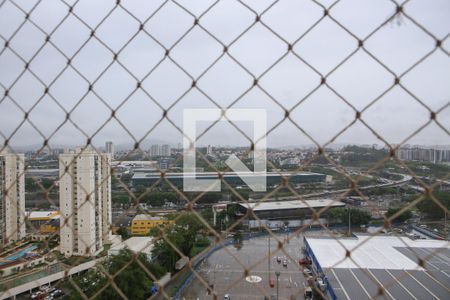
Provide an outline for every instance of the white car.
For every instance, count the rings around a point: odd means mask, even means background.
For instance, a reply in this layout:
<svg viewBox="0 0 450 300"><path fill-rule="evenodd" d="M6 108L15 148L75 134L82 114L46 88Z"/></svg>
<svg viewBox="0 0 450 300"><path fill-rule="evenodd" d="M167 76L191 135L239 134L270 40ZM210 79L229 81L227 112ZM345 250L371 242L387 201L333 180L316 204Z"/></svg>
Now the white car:
<svg viewBox="0 0 450 300"><path fill-rule="evenodd" d="M325 292L326 288L326 285L322 278L317 278L317 287L323 292Z"/></svg>
<svg viewBox="0 0 450 300"><path fill-rule="evenodd" d="M312 275L312 271L308 268L304 268L303 271L304 274L306 275L310 275L311 276Z"/></svg>
<svg viewBox="0 0 450 300"><path fill-rule="evenodd" d="M286 267L287 267L288 263L287 260L284 260L283 262L283 266Z"/></svg>
<svg viewBox="0 0 450 300"><path fill-rule="evenodd" d="M229 294L225 294L223 299L226 300L231 300L231 298Z"/></svg>

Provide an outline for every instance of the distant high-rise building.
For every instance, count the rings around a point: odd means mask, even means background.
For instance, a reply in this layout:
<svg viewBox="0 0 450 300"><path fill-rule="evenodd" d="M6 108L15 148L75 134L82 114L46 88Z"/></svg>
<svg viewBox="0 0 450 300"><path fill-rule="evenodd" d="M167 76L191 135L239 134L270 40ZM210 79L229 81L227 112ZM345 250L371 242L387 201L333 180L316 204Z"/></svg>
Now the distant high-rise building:
<svg viewBox="0 0 450 300"><path fill-rule="evenodd" d="M61 154L59 159L60 179L59 185L60 193L60 209L61 213L60 226L60 252L66 256L78 255L79 256L94 256L103 250L103 244L110 239L111 233L110 227L111 221L111 154L98 153L90 147L85 149L78 149L74 152Z"/></svg>
<svg viewBox="0 0 450 300"><path fill-rule="evenodd" d="M25 186L24 163L24 154L16 154L4 152L0 152L0 241L1 245L6 245L10 243L24 238L26 233L25 216Z"/></svg>
<svg viewBox="0 0 450 300"><path fill-rule="evenodd" d="M210 144L209 146L208 144L206 154L209 155L213 155L213 148Z"/></svg>
<svg viewBox="0 0 450 300"><path fill-rule="evenodd" d="M115 146L113 142L112 141L108 141L107 143L106 141L105 148L105 152L111 154L111 157L114 158L115 156Z"/></svg>
<svg viewBox="0 0 450 300"><path fill-rule="evenodd" d="M150 151L150 156L161 156L161 149L160 145L155 144L151 146Z"/></svg>
<svg viewBox="0 0 450 300"><path fill-rule="evenodd" d="M167 157L171 155L171 149L170 145L164 144L166 145L162 145L161 150L161 156L167 156Z"/></svg>
<svg viewBox="0 0 450 300"><path fill-rule="evenodd" d="M421 161L432 162L432 163L449 162L450 160L450 149L446 148L432 147L409 147L405 146L397 149L397 156L402 160Z"/></svg>

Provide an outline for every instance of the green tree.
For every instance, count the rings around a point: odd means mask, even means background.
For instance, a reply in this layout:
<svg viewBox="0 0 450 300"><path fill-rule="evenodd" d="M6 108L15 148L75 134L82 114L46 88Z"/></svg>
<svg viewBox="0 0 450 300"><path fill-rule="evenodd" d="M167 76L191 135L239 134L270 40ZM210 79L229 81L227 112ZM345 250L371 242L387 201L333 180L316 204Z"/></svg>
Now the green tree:
<svg viewBox="0 0 450 300"><path fill-rule="evenodd" d="M412 212L408 209L406 210L394 219L393 218L392 222L403 222L411 218L412 216ZM388 218L396 214L401 210L404 208L389 208L385 215Z"/></svg>
<svg viewBox="0 0 450 300"><path fill-rule="evenodd" d="M173 226L166 230L164 237L157 240L152 251L152 256L164 267L168 270L174 270L176 261L181 257L177 251L186 241L185 237L180 233L175 230L175 226Z"/></svg>
<svg viewBox="0 0 450 300"><path fill-rule="evenodd" d="M152 206L157 207L163 206L166 202L176 202L178 199L178 195L174 192L157 192L149 194L148 194L143 197L142 202L146 202L148 204Z"/></svg>
<svg viewBox="0 0 450 300"><path fill-rule="evenodd" d="M240 231L236 231L233 235L233 242L236 244L240 244L242 242L243 238L243 236L241 232Z"/></svg>
<svg viewBox="0 0 450 300"><path fill-rule="evenodd" d="M47 190L53 186L54 184L54 180L49 179L45 178L44 177L41 181L41 184L43 188Z"/></svg>
<svg viewBox="0 0 450 300"><path fill-rule="evenodd" d="M176 227L176 231L181 234L185 237L185 241L180 248L185 255L189 255L190 252L196 240L197 236L204 227L203 223L199 220L197 216L191 213L183 213L177 220L175 225Z"/></svg>
<svg viewBox="0 0 450 300"><path fill-rule="evenodd" d="M49 209L51 205L50 203L46 201L47 202L42 202L37 205L38 208L41 209Z"/></svg>
<svg viewBox="0 0 450 300"><path fill-rule="evenodd" d="M425 199L421 201L417 204L417 208L422 212L426 214L430 219L435 219L435 220L444 218L445 212L443 208L439 205L430 197L426 197ZM447 208L447 210L450 209L450 193L445 191L439 190L434 190L433 193L434 198L443 206Z"/></svg>
<svg viewBox="0 0 450 300"><path fill-rule="evenodd" d="M39 189L39 187L36 182L35 179L28 177L26 177L25 180L25 190L28 192L34 192Z"/></svg>
<svg viewBox="0 0 450 300"><path fill-rule="evenodd" d="M145 192L146 191L146 187L143 185L138 185L134 187L136 188L135 189L136 193L141 194Z"/></svg>
<svg viewBox="0 0 450 300"><path fill-rule="evenodd" d="M190 257L193 255L192 248L203 238L201 233L204 228L204 226L194 214L190 213L182 213L177 219L175 224L167 226L163 229L164 233L164 237L159 234L160 238L155 243L152 253L159 263L168 270L173 270L176 262L180 257L180 253L186 256Z"/></svg>
<svg viewBox="0 0 450 300"><path fill-rule="evenodd" d="M352 226L357 226L361 225L366 224L370 221L371 217L371 215L367 212L366 211L355 208L331 208L329 211L329 216L337 222L343 224L348 224L349 214L350 212L350 222Z"/></svg>
<svg viewBox="0 0 450 300"><path fill-rule="evenodd" d="M123 184L127 185L131 182L132 176L131 172L126 174L122 174L120 178L120 180Z"/></svg>
<svg viewBox="0 0 450 300"><path fill-rule="evenodd" d="M148 261L145 256L141 254L136 257L134 254L127 250L123 250L119 254L108 259L103 266L110 275L115 275L114 282L119 289L126 295L128 299L146 299L150 297L151 288L153 284L153 280L141 265L157 278L159 278L166 272L164 268ZM98 269L91 269L82 275L75 277L76 282L86 295L90 297L96 294L104 286L109 285L95 298L103 300L116 299L121 298L116 289L109 284L106 275ZM71 287L72 292L69 299L80 299L81 297L75 289Z"/></svg>
<svg viewBox="0 0 450 300"><path fill-rule="evenodd" d="M122 238L122 240L125 240L131 237L131 236L128 230L125 226L121 226L117 231L117 232Z"/></svg>
<svg viewBox="0 0 450 300"><path fill-rule="evenodd" d="M114 195L112 198L112 203L115 204L121 204L125 205L129 204L129 197L124 195Z"/></svg>

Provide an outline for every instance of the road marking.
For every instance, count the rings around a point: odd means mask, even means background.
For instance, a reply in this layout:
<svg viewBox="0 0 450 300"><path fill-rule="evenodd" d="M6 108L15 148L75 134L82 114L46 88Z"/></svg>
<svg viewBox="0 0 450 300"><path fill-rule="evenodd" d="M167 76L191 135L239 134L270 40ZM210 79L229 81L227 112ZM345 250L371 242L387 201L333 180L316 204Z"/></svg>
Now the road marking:
<svg viewBox="0 0 450 300"><path fill-rule="evenodd" d="M441 299L438 297L433 293L425 286L411 274L406 270L404 271L412 278L430 294L436 299Z"/></svg>
<svg viewBox="0 0 450 300"><path fill-rule="evenodd" d="M368 272L372 277L379 285L381 287L383 287L383 285L370 270L371 269L366 269ZM393 295L386 289L384 289L384 292L391 298L395 300L395 296L394 298Z"/></svg>
<svg viewBox="0 0 450 300"><path fill-rule="evenodd" d="M450 275L445 272L446 271L441 271L443 274L450 278Z"/></svg>
<svg viewBox="0 0 450 300"><path fill-rule="evenodd" d="M355 279L360 286L368 297L370 299L372 299L373 298L364 287L360 281L356 276L352 270L353 269L348 269Z"/></svg>
<svg viewBox="0 0 450 300"><path fill-rule="evenodd" d="M350 298L348 294L344 288L340 280L336 274L334 270L335 269L330 269L337 281L346 297L346 298L350 300Z"/></svg>

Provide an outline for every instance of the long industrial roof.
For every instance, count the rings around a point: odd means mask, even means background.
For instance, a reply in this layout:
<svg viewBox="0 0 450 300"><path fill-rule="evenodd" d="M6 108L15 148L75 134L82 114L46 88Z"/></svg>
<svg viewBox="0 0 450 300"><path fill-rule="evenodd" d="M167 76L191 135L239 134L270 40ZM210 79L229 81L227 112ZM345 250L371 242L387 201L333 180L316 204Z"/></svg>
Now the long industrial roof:
<svg viewBox="0 0 450 300"><path fill-rule="evenodd" d="M399 250L399 248L408 248L417 249L424 248L428 249L445 248L450 249L448 242L435 240L412 240L407 237L385 236L377 236L363 235L356 238L332 239L334 238L306 238L306 239L318 260L323 268L362 268L385 269L398 269L421 270L416 261L413 261ZM351 258L346 257L346 250L351 251Z"/></svg>
<svg viewBox="0 0 450 300"><path fill-rule="evenodd" d="M381 298L392 299L450 299L450 248L447 241L429 240L414 240L404 237L382 236L359 236L355 238L334 239L328 238L305 238L324 273L337 299L347 299L352 300ZM347 250L351 252L349 258L346 254Z"/></svg>
<svg viewBox="0 0 450 300"><path fill-rule="evenodd" d="M244 177L255 176L267 176L265 177L282 176L286 177L295 176L304 176L319 175L323 175L323 174L307 172L298 172L292 173L284 172L280 173L276 172L255 172L257 173L249 172L242 172L238 173L232 172L224 172L222 177L233 177L240 176ZM185 173L181 172L177 173L173 173L165 173L164 176L166 178L173 178L194 177L198 178L207 177L218 177L218 172L207 172ZM133 179L148 179L161 178L161 172L139 172L133 174Z"/></svg>
<svg viewBox="0 0 450 300"><path fill-rule="evenodd" d="M250 208L254 211L279 210L283 210L307 208L337 207L345 206L345 203L338 201L330 199L318 199L314 200L303 200L281 201L266 202L244 203L240 203L238 204L246 208Z"/></svg>

